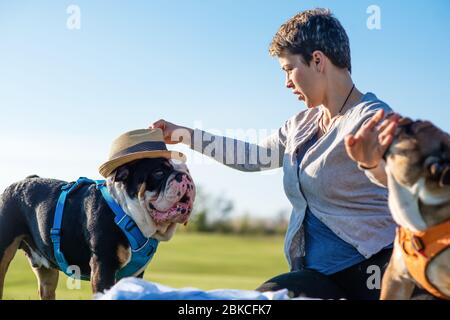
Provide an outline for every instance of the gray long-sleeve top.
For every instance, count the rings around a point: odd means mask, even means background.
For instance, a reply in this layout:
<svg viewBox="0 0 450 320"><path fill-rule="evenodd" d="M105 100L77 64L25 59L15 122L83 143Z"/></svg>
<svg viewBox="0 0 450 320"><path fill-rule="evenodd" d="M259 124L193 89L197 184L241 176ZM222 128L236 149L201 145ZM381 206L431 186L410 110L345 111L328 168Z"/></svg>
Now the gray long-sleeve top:
<svg viewBox="0 0 450 320"><path fill-rule="evenodd" d="M234 139L215 136L200 130L195 129L191 148L206 155L234 169L250 172L283 167L284 177L284 190L293 207L285 240L285 254L292 271L302 268L302 258L305 254L303 229L302 225L307 205L310 211L342 239L352 245L367 259L393 242L395 235L395 225L388 208L387 189L373 183L368 178L349 157L345 149L344 140L347 134L356 132L364 122L370 118L380 109L384 109L386 113L391 112L390 107L371 93L366 93L360 102L336 120L328 132L317 141L308 151L299 166L297 162L296 151L317 132L319 119L324 111L322 107L308 109L291 118L275 133L271 135L258 145L247 143ZM303 193L300 191L299 184L301 184Z"/></svg>

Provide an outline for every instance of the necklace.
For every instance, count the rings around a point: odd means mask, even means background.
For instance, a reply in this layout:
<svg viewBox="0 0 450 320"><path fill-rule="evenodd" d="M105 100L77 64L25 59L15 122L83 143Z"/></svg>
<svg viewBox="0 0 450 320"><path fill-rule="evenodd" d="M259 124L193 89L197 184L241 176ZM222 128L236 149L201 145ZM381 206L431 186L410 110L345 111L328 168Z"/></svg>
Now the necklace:
<svg viewBox="0 0 450 320"><path fill-rule="evenodd" d="M343 104L338 113L334 118L332 121L332 122L328 127L328 128L332 128L331 127L334 123L337 118L338 115L340 115L347 103L355 87L354 83L346 99ZM324 130L325 126L323 123L323 115L322 113L320 124L321 122L321 125L323 133L327 132Z"/></svg>

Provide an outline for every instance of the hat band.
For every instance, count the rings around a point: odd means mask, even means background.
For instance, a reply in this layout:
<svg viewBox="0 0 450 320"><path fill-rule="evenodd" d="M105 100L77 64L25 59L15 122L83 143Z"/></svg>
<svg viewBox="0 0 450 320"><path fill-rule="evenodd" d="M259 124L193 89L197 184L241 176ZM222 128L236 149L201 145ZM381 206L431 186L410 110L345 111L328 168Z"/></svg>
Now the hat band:
<svg viewBox="0 0 450 320"><path fill-rule="evenodd" d="M142 143L127 148L120 151L111 156L111 160L119 157L125 156L132 153L142 152L153 151L167 151L167 148L165 143L160 141L150 141Z"/></svg>

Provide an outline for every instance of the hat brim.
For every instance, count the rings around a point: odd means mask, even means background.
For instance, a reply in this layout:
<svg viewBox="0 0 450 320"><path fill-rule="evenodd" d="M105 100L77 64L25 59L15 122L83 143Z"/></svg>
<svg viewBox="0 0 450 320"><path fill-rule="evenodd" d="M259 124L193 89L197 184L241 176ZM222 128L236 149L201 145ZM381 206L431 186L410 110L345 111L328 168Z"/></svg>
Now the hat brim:
<svg viewBox="0 0 450 320"><path fill-rule="evenodd" d="M119 167L126 164L136 160L144 159L149 158L160 158L173 159L185 162L186 158L184 154L180 152L176 151L166 151L163 150L159 151L146 151L127 154L127 155L110 160L100 166L99 173L105 178L106 178Z"/></svg>

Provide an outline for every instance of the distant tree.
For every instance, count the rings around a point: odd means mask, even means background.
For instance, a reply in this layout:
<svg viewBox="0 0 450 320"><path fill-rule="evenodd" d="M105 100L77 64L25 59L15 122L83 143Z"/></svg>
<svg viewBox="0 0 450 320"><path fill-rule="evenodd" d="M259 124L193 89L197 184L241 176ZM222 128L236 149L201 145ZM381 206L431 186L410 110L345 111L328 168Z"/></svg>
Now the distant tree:
<svg viewBox="0 0 450 320"><path fill-rule="evenodd" d="M252 216L250 212L246 212L242 217L232 219L231 216L235 207L233 201L224 197L223 195L215 196L205 193L203 187L197 186L197 193L193 211L191 218L185 230L187 232L211 232L228 233L251 234L264 234L269 235L280 234L284 234L288 224L286 211L280 211L270 218L258 218Z"/></svg>
<svg viewBox="0 0 450 320"><path fill-rule="evenodd" d="M197 186L196 194L196 198L192 215L190 221L188 225L188 230L200 232L207 232L211 231L208 222L208 215L210 214L209 210L210 210L208 203L208 198L201 187Z"/></svg>

